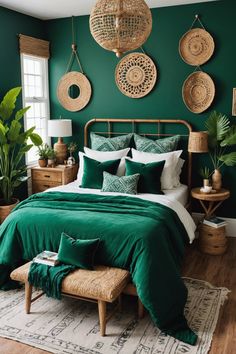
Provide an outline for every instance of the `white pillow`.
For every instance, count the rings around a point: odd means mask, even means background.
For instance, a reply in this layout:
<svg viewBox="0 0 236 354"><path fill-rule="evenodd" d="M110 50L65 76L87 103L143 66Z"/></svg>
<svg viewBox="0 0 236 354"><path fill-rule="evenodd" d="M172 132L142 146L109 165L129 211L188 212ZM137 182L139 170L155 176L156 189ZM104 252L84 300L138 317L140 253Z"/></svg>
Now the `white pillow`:
<svg viewBox="0 0 236 354"><path fill-rule="evenodd" d="M103 162L113 160L121 159L117 172L117 175L120 177L125 175L125 159L124 159L127 155L130 149L131 148L128 148L116 151L111 151L107 152L94 150L84 147L84 149L85 153L81 152L79 152L79 168L77 176L78 181L79 185L82 183L82 179L84 170L83 156L85 155L90 158L91 158L100 162Z"/></svg>
<svg viewBox="0 0 236 354"><path fill-rule="evenodd" d="M161 178L161 186L162 190L165 189L173 189L175 184L176 184L176 169L178 161L179 158L182 152L182 150L175 151L171 152L158 154L159 153L153 153L141 152L134 149L132 149L132 153L133 161L137 162L146 163L156 162L164 160L166 161L164 167Z"/></svg>
<svg viewBox="0 0 236 354"><path fill-rule="evenodd" d="M174 179L174 187L179 187L181 185L180 181L180 177L184 163L185 163L185 160L184 160L180 158L179 158L177 163L176 170L176 174L173 179Z"/></svg>

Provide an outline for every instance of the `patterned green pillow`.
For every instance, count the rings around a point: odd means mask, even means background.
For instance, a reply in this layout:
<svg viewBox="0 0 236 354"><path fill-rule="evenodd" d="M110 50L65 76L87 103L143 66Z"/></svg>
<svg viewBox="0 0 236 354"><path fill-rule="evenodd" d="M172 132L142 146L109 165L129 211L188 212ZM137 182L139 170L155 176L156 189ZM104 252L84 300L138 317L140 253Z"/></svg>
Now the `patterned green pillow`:
<svg viewBox="0 0 236 354"><path fill-rule="evenodd" d="M129 147L131 138L132 138L132 134L124 135L111 138L107 138L105 137L91 132L90 134L91 142L91 148L92 150L105 151L116 151L124 149Z"/></svg>
<svg viewBox="0 0 236 354"><path fill-rule="evenodd" d="M119 177L115 175L110 174L106 172L103 172L103 181L102 192L115 192L129 194L137 194L137 187L139 179L140 174L136 174L128 176Z"/></svg>
<svg viewBox="0 0 236 354"><path fill-rule="evenodd" d="M136 147L136 150L144 152L155 153L165 153L173 151L177 149L177 146L181 136L177 135L166 138L154 140L143 137L137 134L134 134L134 139Z"/></svg>

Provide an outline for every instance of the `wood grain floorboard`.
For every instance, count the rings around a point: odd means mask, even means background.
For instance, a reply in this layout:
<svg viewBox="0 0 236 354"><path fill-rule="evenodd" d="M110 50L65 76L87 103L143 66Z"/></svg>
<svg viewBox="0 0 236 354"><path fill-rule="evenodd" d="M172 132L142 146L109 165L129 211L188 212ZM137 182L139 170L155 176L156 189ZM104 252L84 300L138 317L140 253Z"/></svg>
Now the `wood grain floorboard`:
<svg viewBox="0 0 236 354"><path fill-rule="evenodd" d="M229 246L226 254L221 256L215 256L205 255L199 252L195 244L187 248L186 256L183 268L183 275L189 277L205 280L216 286L221 286L226 287L231 290L228 300L222 308L213 339L211 349L209 354L236 354L236 238L229 238ZM51 354L48 352L41 350L10 340L0 338L0 354Z"/></svg>

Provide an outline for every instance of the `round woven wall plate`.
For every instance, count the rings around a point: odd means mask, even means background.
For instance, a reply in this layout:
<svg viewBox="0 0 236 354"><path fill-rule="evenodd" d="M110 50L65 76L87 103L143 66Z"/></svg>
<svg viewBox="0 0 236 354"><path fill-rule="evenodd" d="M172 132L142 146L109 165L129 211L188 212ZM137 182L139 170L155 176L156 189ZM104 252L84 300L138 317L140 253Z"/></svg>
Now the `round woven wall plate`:
<svg viewBox="0 0 236 354"><path fill-rule="evenodd" d="M194 113L201 113L208 109L211 105L213 101L215 94L215 86L213 81L209 75L201 71L197 71L188 76L183 85L182 92L183 99L185 104L190 111Z"/></svg>
<svg viewBox="0 0 236 354"><path fill-rule="evenodd" d="M205 30L201 28L196 28L191 30L184 34L179 43L179 52L181 57L187 64L195 66L201 65L205 63L210 59L214 52L215 44L214 46L214 41L211 35Z"/></svg>
<svg viewBox="0 0 236 354"><path fill-rule="evenodd" d="M66 110L74 112L81 110L89 103L91 96L92 91L90 82L85 75L79 72L72 71L66 74L61 78L58 84L57 91L57 96L60 103ZM79 96L76 98L71 98L69 94L69 89L74 85L78 87L79 91Z"/></svg>
<svg viewBox="0 0 236 354"><path fill-rule="evenodd" d="M156 82L157 76L157 70L155 65L153 61L146 54L140 53L132 53L125 56L118 64L116 68L115 75L116 84L121 92L125 95L132 98L140 98L146 96L153 88Z"/></svg>

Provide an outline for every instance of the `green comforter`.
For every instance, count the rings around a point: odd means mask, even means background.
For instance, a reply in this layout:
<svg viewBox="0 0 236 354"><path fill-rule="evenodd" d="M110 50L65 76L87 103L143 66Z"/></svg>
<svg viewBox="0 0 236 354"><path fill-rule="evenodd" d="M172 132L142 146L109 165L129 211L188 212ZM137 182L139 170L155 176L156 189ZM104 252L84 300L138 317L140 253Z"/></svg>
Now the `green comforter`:
<svg viewBox="0 0 236 354"><path fill-rule="evenodd" d="M125 196L107 196L84 194L49 192L34 195L20 203L0 227L0 287L6 287L9 277L9 272L24 260L29 260L44 250L58 251L59 244L62 231L76 238L87 239L100 238L101 242L97 253L95 263L128 269L137 288L138 295L157 326L166 333L193 345L198 337L189 329L183 313L187 297L187 290L180 276L180 270L181 262L188 239L185 229L175 212L160 204Z"/></svg>

